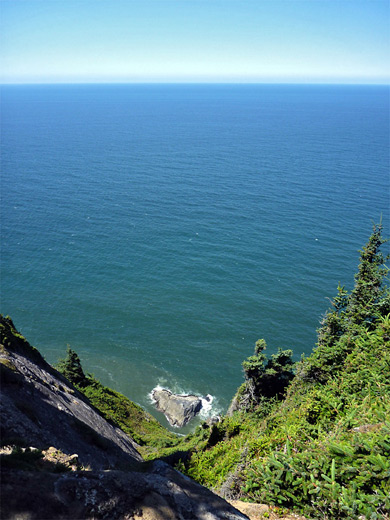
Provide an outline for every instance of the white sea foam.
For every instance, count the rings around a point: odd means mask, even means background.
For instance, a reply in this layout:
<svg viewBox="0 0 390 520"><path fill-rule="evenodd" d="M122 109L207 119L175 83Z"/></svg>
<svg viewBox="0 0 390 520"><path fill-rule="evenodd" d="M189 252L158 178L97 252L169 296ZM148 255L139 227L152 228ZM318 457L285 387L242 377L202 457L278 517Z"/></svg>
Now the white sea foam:
<svg viewBox="0 0 390 520"><path fill-rule="evenodd" d="M207 396L201 398L202 403L202 407L200 412L200 416L203 417L208 417L211 415L212 409L212 404L214 400L214 397L209 394L207 394Z"/></svg>
<svg viewBox="0 0 390 520"><path fill-rule="evenodd" d="M163 389L165 388L158 384L150 391L152 392L148 393L148 397L150 401L153 405L157 402L156 401L153 396L154 391L164 390Z"/></svg>

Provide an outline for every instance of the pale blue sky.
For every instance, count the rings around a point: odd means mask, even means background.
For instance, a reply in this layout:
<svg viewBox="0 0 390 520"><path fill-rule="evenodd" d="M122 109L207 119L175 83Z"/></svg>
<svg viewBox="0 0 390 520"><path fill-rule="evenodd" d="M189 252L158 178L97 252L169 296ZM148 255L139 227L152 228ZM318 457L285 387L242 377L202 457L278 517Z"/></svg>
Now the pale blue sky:
<svg viewBox="0 0 390 520"><path fill-rule="evenodd" d="M389 0L0 0L1 16L1 82L8 82L199 82L296 82L387 83L390 77L389 56Z"/></svg>

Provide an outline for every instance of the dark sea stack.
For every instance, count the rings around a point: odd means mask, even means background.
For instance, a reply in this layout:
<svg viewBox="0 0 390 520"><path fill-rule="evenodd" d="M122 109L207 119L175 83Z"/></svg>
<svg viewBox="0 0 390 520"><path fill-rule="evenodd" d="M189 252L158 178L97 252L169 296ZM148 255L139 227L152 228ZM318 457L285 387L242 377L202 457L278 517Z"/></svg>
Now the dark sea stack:
<svg viewBox="0 0 390 520"><path fill-rule="evenodd" d="M152 396L157 410L164 414L171 425L180 428L184 426L202 410L202 401L200 397L193 395L183 395L173 394L170 390L157 388L152 391Z"/></svg>

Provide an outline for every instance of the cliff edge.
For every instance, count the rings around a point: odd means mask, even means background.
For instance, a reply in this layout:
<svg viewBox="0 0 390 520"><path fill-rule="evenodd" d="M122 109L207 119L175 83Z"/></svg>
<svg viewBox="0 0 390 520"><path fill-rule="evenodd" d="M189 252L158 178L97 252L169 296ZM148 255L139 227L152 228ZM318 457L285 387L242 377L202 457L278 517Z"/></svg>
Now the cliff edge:
<svg viewBox="0 0 390 520"><path fill-rule="evenodd" d="M1 389L0 419L2 448L1 461L1 516L3 520L20 518L32 520L57 519L66 520L87 519L212 520L217 519L240 520L248 518L222 499L161 461L146 464L138 452L136 443L117 426L109 423L67 379L47 363L16 329L11 319L0 316L1 337L0 346ZM49 454L57 453L57 459Z"/></svg>

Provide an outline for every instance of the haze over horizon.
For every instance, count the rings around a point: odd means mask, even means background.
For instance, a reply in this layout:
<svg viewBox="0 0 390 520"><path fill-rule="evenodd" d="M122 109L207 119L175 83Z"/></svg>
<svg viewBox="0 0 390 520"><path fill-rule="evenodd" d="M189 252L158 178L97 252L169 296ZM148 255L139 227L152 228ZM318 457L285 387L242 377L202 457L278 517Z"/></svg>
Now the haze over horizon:
<svg viewBox="0 0 390 520"><path fill-rule="evenodd" d="M361 83L388 84L390 77L389 57L390 7L387 0L289 0L248 0L241 2L234 0L141 0L68 0L64 2L57 0L1 0L1 83L277 83Z"/></svg>

